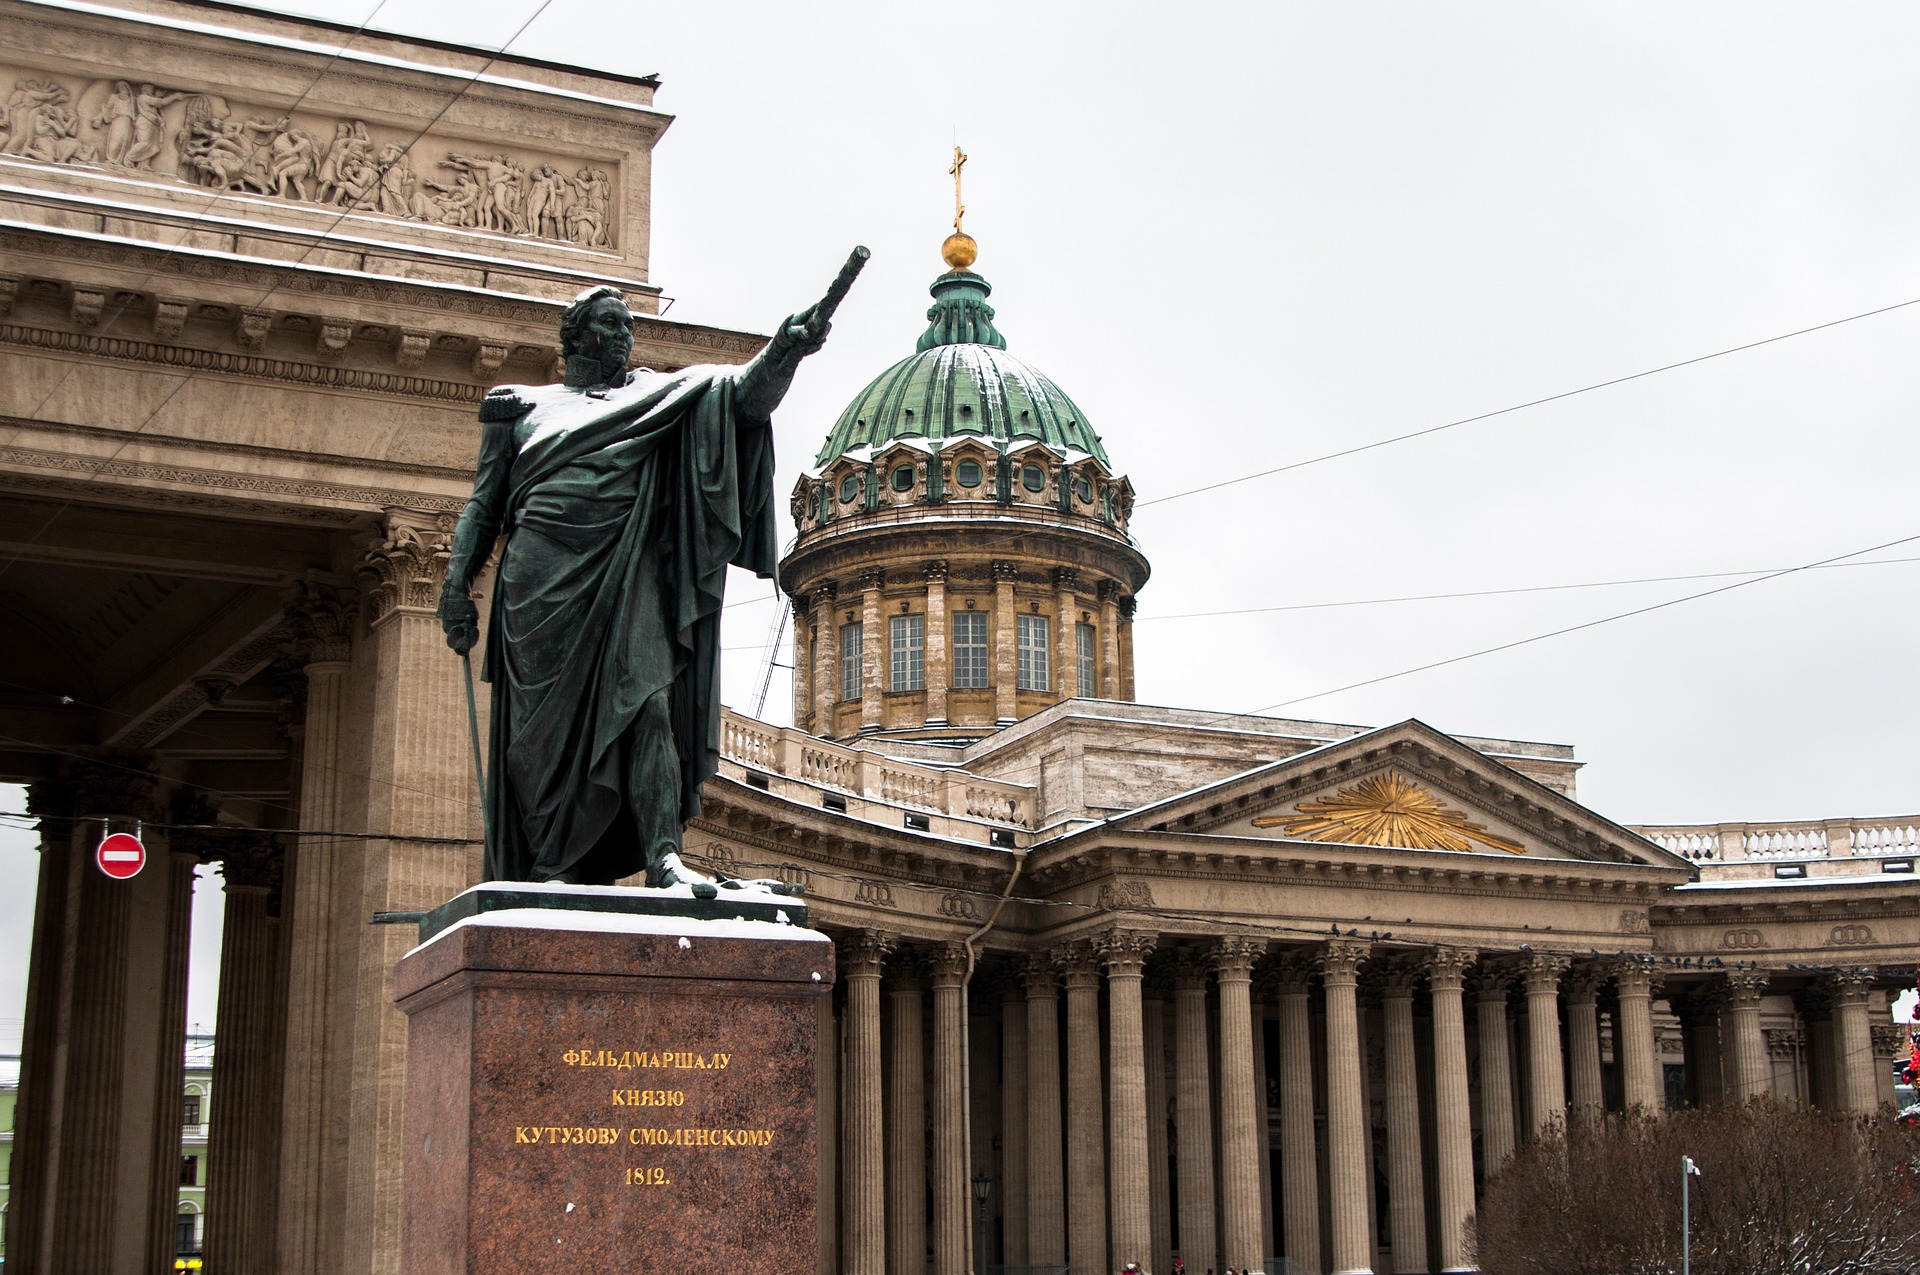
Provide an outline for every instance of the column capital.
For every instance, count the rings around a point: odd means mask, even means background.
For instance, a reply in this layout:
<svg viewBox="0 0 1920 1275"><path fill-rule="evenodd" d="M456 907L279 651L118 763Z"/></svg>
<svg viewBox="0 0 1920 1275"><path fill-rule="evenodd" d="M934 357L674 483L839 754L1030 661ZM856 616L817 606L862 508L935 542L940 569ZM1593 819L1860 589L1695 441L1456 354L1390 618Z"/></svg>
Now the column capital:
<svg viewBox="0 0 1920 1275"><path fill-rule="evenodd" d="M1909 1029L1903 1025L1887 1023L1883 1023L1870 1026L1870 1037L1873 1051L1877 1059L1891 1059L1901 1052L1901 1047L1908 1043Z"/></svg>
<svg viewBox="0 0 1920 1275"><path fill-rule="evenodd" d="M1613 963L1612 972L1618 994L1624 996L1654 996L1660 990L1663 980L1647 962L1636 957Z"/></svg>
<svg viewBox="0 0 1920 1275"><path fill-rule="evenodd" d="M1424 959L1408 955L1372 959L1368 964L1369 972L1377 983L1381 1000L1411 999L1423 974Z"/></svg>
<svg viewBox="0 0 1920 1275"><path fill-rule="evenodd" d="M1104 964L1109 978L1141 978L1146 962L1155 949L1158 936L1154 932L1124 929L1116 927L1102 932L1093 939L1095 949Z"/></svg>
<svg viewBox="0 0 1920 1275"><path fill-rule="evenodd" d="M1530 995L1551 991L1557 993L1560 981L1571 965L1571 958L1557 953L1532 952L1523 954L1516 959L1518 971L1525 984L1526 990Z"/></svg>
<svg viewBox="0 0 1920 1275"><path fill-rule="evenodd" d="M1794 1028L1766 1028L1763 1032L1769 1057L1777 1059L1789 1059L1798 1057L1806 1047L1806 1037Z"/></svg>
<svg viewBox="0 0 1920 1275"><path fill-rule="evenodd" d="M1100 973L1100 960L1092 942L1084 939L1065 942L1051 949L1051 954L1061 976L1062 983L1068 990L1098 988Z"/></svg>
<svg viewBox="0 0 1920 1275"><path fill-rule="evenodd" d="M894 951L885 964L885 978L890 989L900 991L919 990L925 987L929 970L926 950L902 945Z"/></svg>
<svg viewBox="0 0 1920 1275"><path fill-rule="evenodd" d="M1015 562L1003 560L996 560L991 563L990 573L992 580L996 583L1012 583L1018 580L1018 567Z"/></svg>
<svg viewBox="0 0 1920 1275"><path fill-rule="evenodd" d="M1216 977L1222 981L1250 981L1254 963L1265 953L1266 942L1244 936L1230 935L1216 940L1208 952L1208 958Z"/></svg>
<svg viewBox="0 0 1920 1275"><path fill-rule="evenodd" d="M928 560L924 565L924 573L927 583L945 583L949 577L949 564L945 559Z"/></svg>
<svg viewBox="0 0 1920 1275"><path fill-rule="evenodd" d="M1072 589L1077 585L1078 577L1078 572L1076 568L1063 566L1055 568L1053 572L1053 579L1056 587L1062 589Z"/></svg>
<svg viewBox="0 0 1920 1275"><path fill-rule="evenodd" d="M330 585L312 580L302 580L287 611L293 657L303 666L346 662L350 657L357 606L355 599Z"/></svg>
<svg viewBox="0 0 1920 1275"><path fill-rule="evenodd" d="M964 944L957 942L947 942L930 949L925 958L925 964L929 974L931 984L935 989L965 986L968 976L968 955Z"/></svg>
<svg viewBox="0 0 1920 1275"><path fill-rule="evenodd" d="M1579 962L1572 967L1565 980L1566 995L1570 1004L1596 1004L1600 988L1607 980L1609 972L1604 966L1590 962Z"/></svg>
<svg viewBox="0 0 1920 1275"><path fill-rule="evenodd" d="M1870 986L1870 977L1866 970L1837 970L1826 973L1822 982L1836 1008L1866 1005Z"/></svg>
<svg viewBox="0 0 1920 1275"><path fill-rule="evenodd" d="M1356 987L1360 966L1366 961L1371 951L1371 943L1351 940L1331 940L1322 946L1316 958L1324 985L1330 988L1339 986Z"/></svg>
<svg viewBox="0 0 1920 1275"><path fill-rule="evenodd" d="M1728 1005L1735 1008L1758 1006L1769 978L1768 972L1763 970L1735 970L1727 973L1724 977Z"/></svg>
<svg viewBox="0 0 1920 1275"><path fill-rule="evenodd" d="M376 533L358 568L371 626L378 626L397 613L432 615L436 609L450 559L455 518L450 514L430 514L390 507L382 530Z"/></svg>
<svg viewBox="0 0 1920 1275"><path fill-rule="evenodd" d="M60 778L53 787L35 786L43 792L42 800L51 800L56 790L64 797L65 813L77 819L107 817L157 822L166 816L163 781L146 770L152 759L145 753L87 750L85 755L70 757L63 766Z"/></svg>
<svg viewBox="0 0 1920 1275"><path fill-rule="evenodd" d="M1137 600L1132 594L1122 594L1115 600L1119 613L1123 618L1131 620L1135 614L1137 607Z"/></svg>
<svg viewBox="0 0 1920 1275"><path fill-rule="evenodd" d="M1483 1004L1502 1003L1506 1001L1515 978L1515 971L1511 963L1504 958L1482 955L1477 960L1471 976L1471 987L1476 1001Z"/></svg>
<svg viewBox="0 0 1920 1275"><path fill-rule="evenodd" d="M1462 992L1467 969L1473 964L1477 954L1468 950L1455 948L1434 948L1425 953L1421 960L1430 988L1435 992Z"/></svg>
<svg viewBox="0 0 1920 1275"><path fill-rule="evenodd" d="M843 936L837 943L837 954L840 973L845 977L880 977L887 957L894 949L897 941L890 935L878 930L864 929Z"/></svg>
<svg viewBox="0 0 1920 1275"><path fill-rule="evenodd" d="M814 586L810 593L810 601L817 607L831 607L836 599L838 590L835 582L828 580L820 582Z"/></svg>
<svg viewBox="0 0 1920 1275"><path fill-rule="evenodd" d="M1204 990L1212 967L1205 949L1189 945L1175 950L1170 961L1171 971L1176 992L1185 991Z"/></svg>
<svg viewBox="0 0 1920 1275"><path fill-rule="evenodd" d="M1057 997L1060 982L1059 973L1050 954L1044 952L1030 955L1026 959L1021 973L1026 989L1026 995L1029 1000Z"/></svg>
<svg viewBox="0 0 1920 1275"><path fill-rule="evenodd" d="M1308 994L1318 966L1311 951L1299 949L1283 949L1262 964L1256 980L1264 993L1273 997Z"/></svg>
<svg viewBox="0 0 1920 1275"><path fill-rule="evenodd" d="M884 572L874 570L860 573L857 580L857 588L863 593L877 591L883 588L885 583Z"/></svg>

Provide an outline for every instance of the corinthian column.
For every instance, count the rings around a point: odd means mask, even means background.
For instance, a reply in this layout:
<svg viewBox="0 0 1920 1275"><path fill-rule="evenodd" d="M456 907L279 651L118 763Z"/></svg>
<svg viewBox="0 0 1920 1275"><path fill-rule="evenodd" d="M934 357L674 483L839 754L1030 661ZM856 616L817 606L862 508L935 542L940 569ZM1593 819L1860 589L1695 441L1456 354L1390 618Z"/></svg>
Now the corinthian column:
<svg viewBox="0 0 1920 1275"><path fill-rule="evenodd" d="M847 1038L843 1144L846 1172L843 1187L843 1246L846 1275L885 1275L885 1189L883 1093L881 1070L880 987L884 960L893 947L893 939L877 931L863 930L841 941L837 968L846 987L846 1026Z"/></svg>
<svg viewBox="0 0 1920 1275"><path fill-rule="evenodd" d="M1569 966L1568 958L1537 952L1521 959L1520 966L1527 996L1528 1058L1531 1136L1537 1137L1564 1119L1566 1103L1562 1067L1558 1009L1558 981Z"/></svg>
<svg viewBox="0 0 1920 1275"><path fill-rule="evenodd" d="M1077 1269L1100 1271L1107 1266L1106 1179L1098 1005L1099 967L1090 945L1073 944L1058 953L1066 992L1067 1044L1067 1220L1068 1258Z"/></svg>
<svg viewBox="0 0 1920 1275"><path fill-rule="evenodd" d="M1615 1061L1621 1069L1623 1104L1627 1111L1638 1109L1654 1115L1662 1109L1664 1094L1656 1058L1650 1003L1654 990L1654 976L1646 964L1635 961L1616 966L1615 978L1619 1009L1619 1057Z"/></svg>
<svg viewBox="0 0 1920 1275"><path fill-rule="evenodd" d="M1512 1156L1516 1143L1507 1011L1507 1000L1512 975L1505 963L1482 959L1477 970L1475 990L1478 1028L1482 1142L1486 1177L1491 1178Z"/></svg>
<svg viewBox="0 0 1920 1275"><path fill-rule="evenodd" d="M288 1275L330 1275L340 1269L340 1234L349 1169L346 1154L355 1007L354 947L349 940L364 925L350 920L359 910L359 885L350 848L325 838L305 837L294 860L288 942L289 972L277 1233L278 1270ZM308 584L304 598L290 613L305 657L306 706L301 755L299 827L318 830L338 828L344 798L342 735L347 713L345 684L357 611L351 601L330 588Z"/></svg>
<svg viewBox="0 0 1920 1275"><path fill-rule="evenodd" d="M1602 975L1596 967L1584 965L1573 970L1567 980L1567 1027L1568 1069L1571 1084L1570 1105L1572 1116L1577 1119L1597 1118L1605 1113L1605 1097L1602 1079L1597 1004L1598 990Z"/></svg>
<svg viewBox="0 0 1920 1275"><path fill-rule="evenodd" d="M1334 940L1321 949L1320 964L1326 999L1328 1129L1333 1275L1371 1275L1371 1260L1366 1147L1367 1135L1356 993L1359 967L1370 951L1369 944Z"/></svg>
<svg viewBox="0 0 1920 1275"><path fill-rule="evenodd" d="M225 899L215 1037L225 1043L219 1083L214 1086L208 1124L210 1161L227 1167L208 1178L203 1249L212 1271L251 1275L273 1270L273 1252L257 1228L262 1194L270 1188L276 1167L269 1158L274 1138L266 1126L280 1115L269 1101L272 1079L264 1071L272 1057L273 1000L284 992L275 982L274 935L267 904L284 859L271 836L238 833L210 839L221 859Z"/></svg>
<svg viewBox="0 0 1920 1275"><path fill-rule="evenodd" d="M1062 1222L1066 1215L1062 1158L1061 1082L1059 1052L1059 980L1050 957L1042 955L1028 960L1025 970L1028 1018L1029 1186L1031 1201L1029 1207L1028 1258L1032 1264L1057 1265L1066 1262L1066 1235Z"/></svg>
<svg viewBox="0 0 1920 1275"><path fill-rule="evenodd" d="M1151 1258L1144 1268L1150 1272L1172 1272L1172 1254L1169 1167L1166 1008L1166 987L1164 979L1157 976L1143 981L1143 1037L1144 1041L1150 1212Z"/></svg>
<svg viewBox="0 0 1920 1275"><path fill-rule="evenodd" d="M918 953L902 953L889 967L890 1077L888 1113L887 1228L890 1271L921 1273L926 1265L926 1108L924 1098L923 1015L924 962Z"/></svg>
<svg viewBox="0 0 1920 1275"><path fill-rule="evenodd" d="M1426 956L1426 971L1431 991L1435 1080L1434 1086L1437 1255L1440 1270L1449 1274L1473 1270L1466 1254L1466 1224L1474 1209L1472 1139L1462 989L1463 974L1473 955L1458 949L1435 949Z"/></svg>
<svg viewBox="0 0 1920 1275"><path fill-rule="evenodd" d="M1381 990L1385 1031L1385 1088L1391 1245L1395 1272L1423 1272L1427 1271L1425 1189L1420 1129L1419 1094L1412 1003L1419 967L1398 961L1385 970Z"/></svg>
<svg viewBox="0 0 1920 1275"><path fill-rule="evenodd" d="M1768 978L1765 971L1737 970L1726 974L1727 1000L1726 1020L1730 1027L1732 1099L1743 1101L1769 1092L1769 1065L1765 1040L1760 1029L1760 1003Z"/></svg>
<svg viewBox="0 0 1920 1275"><path fill-rule="evenodd" d="M1218 939L1210 954L1219 989L1220 1016L1219 1020L1222 1240L1221 1261L1239 1271L1263 1266L1259 1185L1260 1129L1264 1124L1264 1095L1255 1095L1251 1002L1251 971L1265 944L1239 936Z"/></svg>
<svg viewBox="0 0 1920 1275"><path fill-rule="evenodd" d="M966 1168L966 1146L961 1117L967 1109L962 1078L963 1030L968 969L967 952L961 943L945 943L930 954L933 1013L933 1100L932 1107L933 1267L935 1275L967 1275L971 1267L968 1218L970 1196Z"/></svg>
<svg viewBox="0 0 1920 1275"><path fill-rule="evenodd" d="M1321 1261L1319 1218L1318 1160L1316 1144L1311 1031L1308 1000L1314 963L1309 955L1294 952L1272 963L1273 988L1278 1008L1278 1033L1281 1146L1282 1231L1285 1257L1305 1271L1318 1271Z"/></svg>
<svg viewBox="0 0 1920 1275"><path fill-rule="evenodd" d="M1181 953L1175 968L1175 999L1176 1127L1180 1248L1185 1267L1199 1272L1219 1265L1215 1249L1215 1207L1212 1128L1213 1110L1208 1055L1206 997L1207 966L1203 958L1190 951Z"/></svg>
<svg viewBox="0 0 1920 1275"><path fill-rule="evenodd" d="M1151 1262L1150 1187L1147 1088L1142 992L1143 966L1155 943L1154 934L1114 929L1100 936L1096 943L1107 972L1109 999L1109 1139L1111 1151L1110 1192L1111 1251L1114 1264Z"/></svg>
<svg viewBox="0 0 1920 1275"><path fill-rule="evenodd" d="M1029 1090L1026 1073L1029 1063L1028 1022L1024 990L1018 978L1006 977L1001 982L1001 1117L1003 1236L1005 1265L1013 1266L1028 1265L1029 1205Z"/></svg>

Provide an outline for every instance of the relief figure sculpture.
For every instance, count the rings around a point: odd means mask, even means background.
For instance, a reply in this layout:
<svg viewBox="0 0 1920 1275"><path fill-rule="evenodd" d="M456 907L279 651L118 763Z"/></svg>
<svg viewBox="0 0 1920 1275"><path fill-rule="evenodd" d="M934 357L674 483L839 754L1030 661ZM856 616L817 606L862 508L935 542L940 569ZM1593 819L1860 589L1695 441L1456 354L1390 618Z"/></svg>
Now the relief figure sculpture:
<svg viewBox="0 0 1920 1275"><path fill-rule="evenodd" d="M181 92L163 92L151 84L142 84L134 98L135 114L133 121L132 141L124 157L124 163L129 167L151 169L153 161L161 152L165 139L165 128L162 111L168 106L189 96Z"/></svg>
<svg viewBox="0 0 1920 1275"><path fill-rule="evenodd" d="M485 794L487 879L605 885L643 870L649 886L689 885L699 897L713 897L718 886L680 861L682 828L700 810L701 786L717 767L719 747L719 614L729 564L770 577L777 561L771 418L802 359L820 348L855 262L821 303L785 321L762 352L742 367L708 366L668 374L629 369L633 319L619 291L602 285L571 302L560 323L566 375L560 385L498 387L482 403L482 439L474 490L455 531L439 612L449 645L464 656L477 643L479 611L469 592L501 533L506 534L493 584L482 674L493 690Z"/></svg>

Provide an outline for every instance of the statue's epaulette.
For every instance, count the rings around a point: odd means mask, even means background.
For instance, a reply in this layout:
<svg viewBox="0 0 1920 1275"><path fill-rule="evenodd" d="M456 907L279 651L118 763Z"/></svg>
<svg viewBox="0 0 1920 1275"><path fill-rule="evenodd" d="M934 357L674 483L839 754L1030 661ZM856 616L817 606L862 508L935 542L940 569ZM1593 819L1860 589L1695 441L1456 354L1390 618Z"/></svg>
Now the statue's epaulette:
<svg viewBox="0 0 1920 1275"><path fill-rule="evenodd" d="M479 408L479 419L483 422L493 422L516 419L524 415L532 409L533 404L520 397L515 391L516 387L503 386L490 389Z"/></svg>

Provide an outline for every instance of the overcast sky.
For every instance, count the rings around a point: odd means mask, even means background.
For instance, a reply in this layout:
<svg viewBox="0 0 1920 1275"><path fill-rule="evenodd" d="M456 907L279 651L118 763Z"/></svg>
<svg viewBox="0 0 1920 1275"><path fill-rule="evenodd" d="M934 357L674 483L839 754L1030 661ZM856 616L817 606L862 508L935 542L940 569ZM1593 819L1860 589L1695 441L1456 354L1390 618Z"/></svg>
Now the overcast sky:
<svg viewBox="0 0 1920 1275"><path fill-rule="evenodd" d="M1920 305L1203 495L1178 493L1920 298L1920 162L1914 142L1920 10L1906 4L1275 4L1186 7L1134 4L611 5L551 0L514 51L663 78L657 105L678 117L655 154L653 273L679 319L762 331L816 297L854 242L875 252L825 351L807 364L777 419L783 496L847 400L914 345L951 212L950 149L967 149L967 219L1012 352L1052 376L1078 401L1140 493L1134 531L1155 572L1139 599L1137 690L1149 702L1384 725L1414 715L1443 730L1575 744L1583 801L1621 822L1755 821L1920 811L1913 741L1920 562L1813 570L1352 691L1319 693L1735 582L1725 578L1193 618L1198 613L1793 567L1920 534L1920 388L1913 373ZM387 0L373 25L477 45L505 41L538 0ZM764 601L729 611L726 699L751 708L774 608ZM288 8L357 24L369 4L313 2ZM790 681L778 668L766 715L788 721ZM211 979L198 979L194 1015L212 1017ZM739 578L734 599L769 596L771 585ZM1865 559L1920 558L1920 540Z"/></svg>

